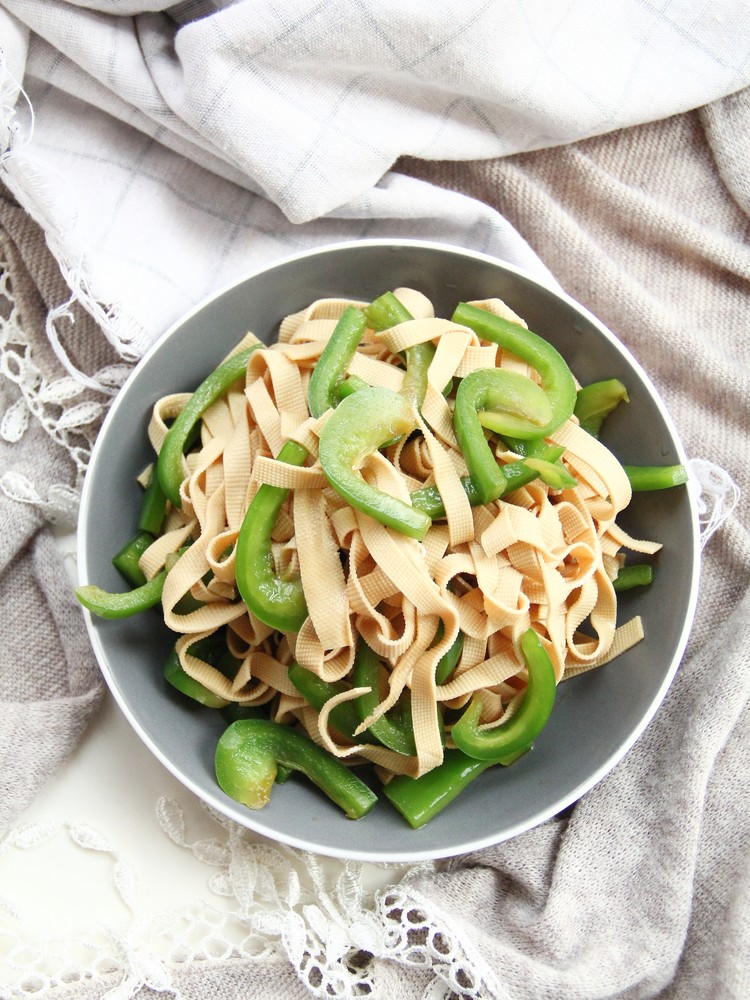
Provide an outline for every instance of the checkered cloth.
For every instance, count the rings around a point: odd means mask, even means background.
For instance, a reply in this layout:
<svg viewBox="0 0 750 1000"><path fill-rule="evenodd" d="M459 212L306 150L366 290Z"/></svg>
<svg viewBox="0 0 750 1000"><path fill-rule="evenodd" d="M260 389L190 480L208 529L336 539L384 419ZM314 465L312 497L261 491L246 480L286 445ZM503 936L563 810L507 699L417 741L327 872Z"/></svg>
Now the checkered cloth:
<svg viewBox="0 0 750 1000"><path fill-rule="evenodd" d="M442 240L493 253L558 283L611 326L641 360L667 401L690 454L708 456L738 482L742 499L705 549L702 589L691 646L663 708L626 760L567 814L505 844L411 879L407 902L435 932L423 966L397 965L392 954L372 954L363 974L377 996L540 998L747 997L750 938L748 695L750 544L750 397L748 349L750 174L750 13L737 2L613 0L577 4L344 0L340 3L182 2L0 0L2 179L7 188L0 224L6 269L22 294L24 344L4 342L3 480L5 574L3 642L12 641L13 657L0 671L3 824L11 823L79 738L101 691L82 629L72 626L63 594L68 582L50 552L47 519L70 499L98 418L129 366L184 310L243 273L290 251L360 236L409 236ZM183 997L265 995L270 972L247 960L227 967L166 970ZM20 600L58 649L54 663L32 654L18 625ZM305 996L315 988L278 963L272 977L280 996ZM4 359L23 354L30 359L23 376ZM344 953L327 955L330 984ZM49 283L50 258L65 282ZM34 221L47 246L25 229ZM94 983L76 996L100 996ZM39 418L25 426L24 405Z"/></svg>

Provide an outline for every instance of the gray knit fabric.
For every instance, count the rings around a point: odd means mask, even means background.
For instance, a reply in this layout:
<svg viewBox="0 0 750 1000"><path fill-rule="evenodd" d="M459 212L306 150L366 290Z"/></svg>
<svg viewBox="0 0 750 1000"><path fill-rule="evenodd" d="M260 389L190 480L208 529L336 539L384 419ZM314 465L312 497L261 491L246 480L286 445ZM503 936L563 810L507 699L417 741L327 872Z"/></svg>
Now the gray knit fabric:
<svg viewBox="0 0 750 1000"><path fill-rule="evenodd" d="M99 703L104 686L88 640L80 610L43 509L0 495L0 677L0 834L18 816L77 745ZM5 260L12 294L25 333L38 345L35 359L50 379L59 372L44 333L47 310L68 298L66 286L40 232L22 210L0 188L0 260ZM0 473L15 473L31 480L45 499L51 486L74 483L75 471L64 450L48 436L39 420L32 420L20 441L12 443L0 438ZM19 397L19 390L5 377L0 378L0 413ZM93 323L81 314L77 321L95 344L98 340ZM107 348L96 347L104 356Z"/></svg>

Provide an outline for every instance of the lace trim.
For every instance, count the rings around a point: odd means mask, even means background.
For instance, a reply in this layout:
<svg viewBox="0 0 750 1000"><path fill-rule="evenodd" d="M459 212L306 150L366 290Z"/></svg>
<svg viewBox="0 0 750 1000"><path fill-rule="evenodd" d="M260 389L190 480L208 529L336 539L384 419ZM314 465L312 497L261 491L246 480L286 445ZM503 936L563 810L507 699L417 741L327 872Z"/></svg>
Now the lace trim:
<svg viewBox="0 0 750 1000"><path fill-rule="evenodd" d="M80 488L88 463L92 447L107 404L92 398L81 378L68 374L48 379L35 360L31 342L22 328L7 262L0 258L0 374L16 386L19 393L0 416L0 438L14 445L22 440L34 417L48 436L67 453L75 469L75 485L57 484L51 486L46 497L42 497L27 476L17 472L5 472L0 479L0 489L12 499L39 507L51 523L74 524L77 512ZM94 378L97 387L106 386L113 394L127 376L131 367L125 364L108 366L97 372Z"/></svg>
<svg viewBox="0 0 750 1000"><path fill-rule="evenodd" d="M374 892L367 890L365 865L355 862L334 862L289 848L253 842L247 830L204 806L224 835L190 840L182 810L174 801L162 797L157 806L157 820L173 843L213 870L207 883L217 902L202 900L159 914L137 912L137 881L134 869L102 834L81 823L40 823L15 827L0 845L0 857L13 850L37 849L54 837L66 834L78 848L110 855L114 887L133 918L126 935L100 925L76 941L31 934L10 902L0 897L0 910L8 927L4 934L5 969L13 972L12 997L22 1000L77 983L107 982L106 1000L127 1000L143 987L180 996L173 979L191 963L223 962L285 955L313 998L349 1000L377 994L379 964L386 961L431 977L425 996L435 1000L477 1000L497 994L491 975L479 956L471 956L424 901L410 891L409 881L436 868L433 862L407 868L377 866L392 872L396 883Z"/></svg>

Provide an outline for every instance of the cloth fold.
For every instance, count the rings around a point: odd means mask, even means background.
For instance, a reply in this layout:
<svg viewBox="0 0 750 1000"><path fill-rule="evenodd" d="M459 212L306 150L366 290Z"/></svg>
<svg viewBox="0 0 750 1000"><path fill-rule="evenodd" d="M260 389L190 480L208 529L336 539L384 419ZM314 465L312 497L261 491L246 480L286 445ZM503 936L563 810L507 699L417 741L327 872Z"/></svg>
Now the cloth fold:
<svg viewBox="0 0 750 1000"><path fill-rule="evenodd" d="M102 699L103 684L62 559L52 537L52 522L75 516L75 466L42 420L19 416L26 412L22 384L42 378L47 386L56 379L55 360L44 333L47 311L56 297L69 293L56 263L45 246L43 235L21 209L6 197L0 200L0 265L4 273L0 285L0 337L5 377L0 378L0 411L5 415L0 430L0 523L0 605L4 609L0 631L0 832L4 832L74 750ZM9 486L32 483L39 503L22 502L8 495ZM30 371L27 336L36 343L34 371ZM83 451L84 437L74 442L62 431L71 444Z"/></svg>
<svg viewBox="0 0 750 1000"><path fill-rule="evenodd" d="M100 418L128 368L166 327L200 299L249 269L295 249L366 235L432 238L493 253L561 286L610 326L643 364L667 403L689 454L716 463L740 489L704 551L701 591L691 641L670 693L647 730L615 770L563 815L502 845L412 873L404 884L369 901L388 941L402 933L405 947L356 952L362 990L375 997L566 998L744 998L750 990L748 687L750 551L750 356L746 331L750 291L750 129L750 19L741 4L570 4L550 18L548 4L470 3L457 11L450 5L300 4L292 14L266 3L1 1L4 81L2 177L18 203L0 202L6 283L10 274L19 313L3 312L2 448L4 598L34 608L33 616L5 618L12 657L2 661L0 747L4 796L0 823L10 823L76 743L102 691L80 617L72 614L66 573L51 549L48 520L68 513ZM187 995L262 995L270 972L248 958L233 965L171 970L173 988ZM303 974L312 958L288 955L295 971L277 978L280 995L319 995L341 968L352 983L351 939L337 926L335 940L315 955L323 986ZM54 734L48 722L52 699L63 708ZM139 996L136 976L120 992ZM18 377L16 357L25 359L27 378Z"/></svg>

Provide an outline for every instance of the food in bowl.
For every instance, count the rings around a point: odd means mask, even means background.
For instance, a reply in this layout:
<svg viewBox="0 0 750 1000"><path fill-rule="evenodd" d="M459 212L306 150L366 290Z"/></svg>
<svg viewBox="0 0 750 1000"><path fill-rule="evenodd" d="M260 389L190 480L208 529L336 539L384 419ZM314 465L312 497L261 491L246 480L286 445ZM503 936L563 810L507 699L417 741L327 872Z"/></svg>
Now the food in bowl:
<svg viewBox="0 0 750 1000"><path fill-rule="evenodd" d="M324 297L284 318L272 347L249 334L194 391L158 399L148 428L155 461L141 476L145 491L138 533L114 558L134 589L116 595L86 583L77 592L92 613L118 619L160 604L166 625L177 637L164 669L170 684L228 720L215 749L215 776L227 795L254 809L267 804L273 785L292 769L303 771L352 819L368 814L378 799L371 785L356 775L356 763L370 764L390 805L414 828L422 828L489 767L510 767L529 752L550 718L561 681L609 662L644 638L639 614L617 622L617 591L650 584L659 541L633 538L618 522L634 491L680 485L686 478L684 465L624 466L598 438L603 420L628 398L626 385L615 377L580 385L559 351L499 298L458 304L449 317L437 317L430 299L414 288L397 288L368 301ZM634 566L624 553L641 553Z"/></svg>

